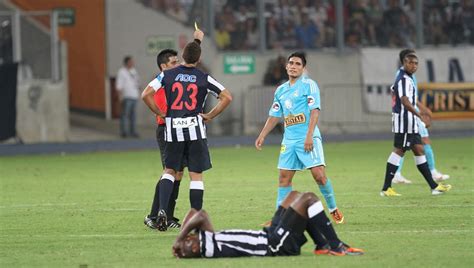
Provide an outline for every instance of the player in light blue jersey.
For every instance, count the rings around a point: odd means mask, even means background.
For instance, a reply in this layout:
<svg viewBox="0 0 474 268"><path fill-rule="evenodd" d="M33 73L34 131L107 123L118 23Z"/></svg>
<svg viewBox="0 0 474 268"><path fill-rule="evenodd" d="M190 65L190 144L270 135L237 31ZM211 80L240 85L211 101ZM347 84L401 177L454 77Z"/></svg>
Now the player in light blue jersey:
<svg viewBox="0 0 474 268"><path fill-rule="evenodd" d="M423 145L428 164L434 180L437 181L441 181L449 179L450 176L446 174L443 174L436 169L435 163L434 152L431 146L431 141L429 137L429 133L427 127L421 120L417 120L419 130L419 134L421 135ZM405 178L401 173L402 167L403 167L404 157L402 157L397 171L393 179L393 183L398 183L411 184L411 181ZM431 118L431 111L424 105L421 102L417 101L417 106L422 114L427 114ZM400 63L403 63L403 59L406 55L411 53L415 53L414 49L405 49L399 52ZM413 74L413 81L417 86L417 82L415 74ZM398 76L400 71L400 68L395 75Z"/></svg>
<svg viewBox="0 0 474 268"><path fill-rule="evenodd" d="M303 52L295 52L288 57L288 61L286 67L289 78L289 80L277 88L275 92L273 104L269 112L269 116L260 134L256 140L255 145L258 150L262 149L265 138L270 132L279 122L280 118L283 117L285 129L281 147L278 165L279 171L279 184L277 202L277 208L292 189L292 180L296 171L309 169L314 179L318 185L325 199L331 214L336 223L344 223L344 217L337 207L333 188L330 179L326 177L325 170L325 162L321 135L317 125L320 111L320 94L319 89L315 81L303 75L306 64L306 59Z"/></svg>

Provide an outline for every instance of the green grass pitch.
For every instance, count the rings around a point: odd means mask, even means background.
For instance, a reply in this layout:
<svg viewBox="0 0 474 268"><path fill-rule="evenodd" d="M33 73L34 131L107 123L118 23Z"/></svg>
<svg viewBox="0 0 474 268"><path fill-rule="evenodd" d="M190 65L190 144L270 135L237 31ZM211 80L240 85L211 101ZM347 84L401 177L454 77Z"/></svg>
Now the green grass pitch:
<svg viewBox="0 0 474 268"><path fill-rule="evenodd" d="M392 267L466 267L474 264L474 205L473 174L474 138L455 139L435 139L433 145L439 170L452 175L447 182L453 185L453 189L444 196L431 196L428 186L416 169L410 153L405 163L404 175L413 181L413 185L395 185L396 190L403 195L398 198L383 198L379 196L385 170L386 160L392 147L392 141L332 143L325 144L327 174L332 180L339 208L345 213L346 224L335 226L340 238L351 245L362 248L367 252L364 256L344 257L312 256L312 243L307 243L302 250L302 255L295 257L177 260L171 256L171 246L178 231L174 230L163 233L147 230L143 224L143 217L148 213L157 179L161 172L159 155L156 150L132 152L4 157L0 157L0 267L177 267L181 266L200 267ZM276 195L278 173L276 167L279 147L267 146L259 153L253 147L231 148L215 148L211 150L214 168L204 174L205 188L204 207L210 214L216 229L240 228L245 229L260 229L259 225L272 217ZM297 173L293 189L320 193L308 172ZM182 184L176 215L182 219L189 206L188 192L190 180L186 177Z"/></svg>

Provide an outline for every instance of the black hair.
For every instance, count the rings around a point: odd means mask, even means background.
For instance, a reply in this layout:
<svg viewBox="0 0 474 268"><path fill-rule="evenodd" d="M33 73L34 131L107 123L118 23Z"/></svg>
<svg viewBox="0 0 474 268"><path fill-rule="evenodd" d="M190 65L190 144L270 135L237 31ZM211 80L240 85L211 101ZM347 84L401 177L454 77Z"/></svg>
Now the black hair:
<svg viewBox="0 0 474 268"><path fill-rule="evenodd" d="M127 65L128 63L132 58L132 57L128 55L124 57L123 62L124 65Z"/></svg>
<svg viewBox="0 0 474 268"><path fill-rule="evenodd" d="M415 54L415 50L411 49L404 49L400 51L399 55L400 63L403 64L403 61L406 56L410 54Z"/></svg>
<svg viewBox="0 0 474 268"><path fill-rule="evenodd" d="M170 57L177 56L178 54L178 52L172 49L165 49L161 51L160 51L158 55L157 56L157 65L161 72L161 69L162 71L161 64L167 64L169 61Z"/></svg>
<svg viewBox="0 0 474 268"><path fill-rule="evenodd" d="M183 52L183 56L182 56L186 64L193 64L197 63L201 55L201 48L199 44L197 42L193 41L186 45Z"/></svg>
<svg viewBox="0 0 474 268"><path fill-rule="evenodd" d="M295 52L290 55L287 59L288 62L289 60L289 59L293 57L297 57L301 59L303 64L303 67L306 66L306 56L305 52L299 51L297 52Z"/></svg>

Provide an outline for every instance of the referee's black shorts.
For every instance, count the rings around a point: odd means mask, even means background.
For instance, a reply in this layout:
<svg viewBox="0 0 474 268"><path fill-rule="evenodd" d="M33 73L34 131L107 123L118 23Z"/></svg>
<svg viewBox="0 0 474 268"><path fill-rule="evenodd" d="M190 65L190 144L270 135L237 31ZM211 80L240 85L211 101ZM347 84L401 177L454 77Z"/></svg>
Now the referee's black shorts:
<svg viewBox="0 0 474 268"><path fill-rule="evenodd" d="M395 148L399 148L405 151L410 150L414 145L418 144L422 144L422 140L420 134L418 133L395 133L394 136L394 146Z"/></svg>
<svg viewBox="0 0 474 268"><path fill-rule="evenodd" d="M176 171L182 171L185 166L187 165L188 171L192 172L201 173L211 168L212 168L207 142L207 139L198 139L200 140L177 142L165 142L165 151L164 155L165 159L165 166Z"/></svg>

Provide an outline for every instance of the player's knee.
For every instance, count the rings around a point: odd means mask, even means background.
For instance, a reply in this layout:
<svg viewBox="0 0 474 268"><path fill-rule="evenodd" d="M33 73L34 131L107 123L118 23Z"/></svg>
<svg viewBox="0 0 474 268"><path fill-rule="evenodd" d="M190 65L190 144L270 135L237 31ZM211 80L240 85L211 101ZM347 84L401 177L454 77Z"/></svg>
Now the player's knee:
<svg viewBox="0 0 474 268"><path fill-rule="evenodd" d="M302 194L301 198L303 198L306 203L313 203L319 201L319 198L312 192L306 192Z"/></svg>

